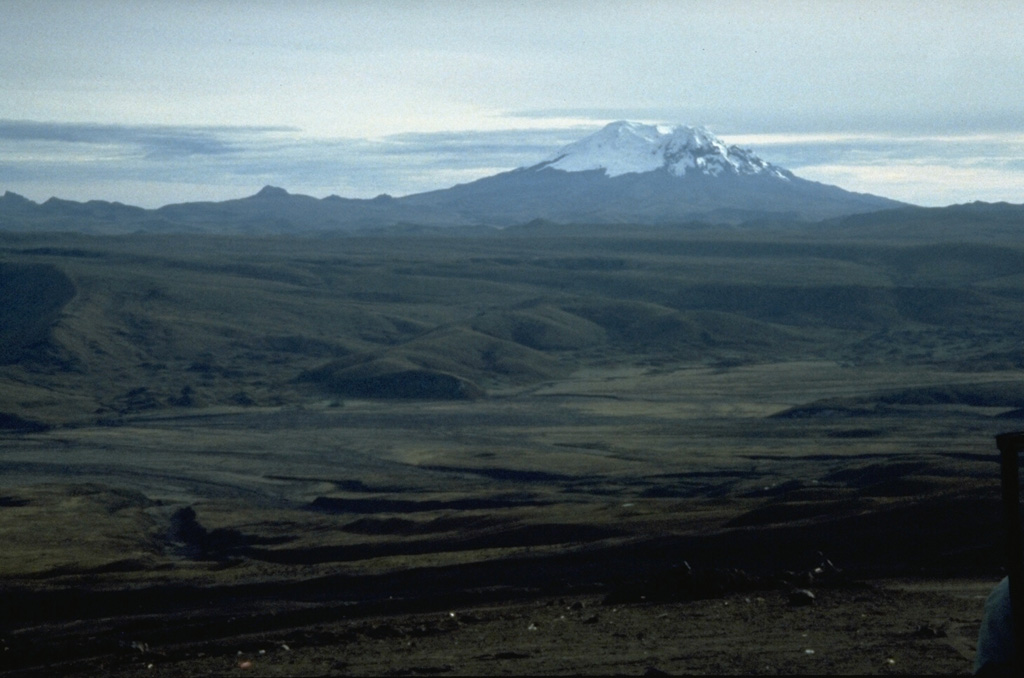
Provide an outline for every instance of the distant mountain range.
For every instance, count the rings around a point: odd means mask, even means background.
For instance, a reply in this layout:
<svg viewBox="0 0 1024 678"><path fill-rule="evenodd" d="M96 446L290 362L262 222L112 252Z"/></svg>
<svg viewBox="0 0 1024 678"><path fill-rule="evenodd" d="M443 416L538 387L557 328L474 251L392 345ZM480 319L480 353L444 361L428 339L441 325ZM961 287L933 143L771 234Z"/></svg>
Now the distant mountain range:
<svg viewBox="0 0 1024 678"><path fill-rule="evenodd" d="M655 126L623 121L612 123L596 133L558 150L543 162L445 189L395 198L385 195L370 199L348 199L332 195L321 200L268 186L252 196L235 200L173 204L150 210L107 201L76 202L52 198L41 205L8 191L0 199L0 230L55 230L97 233L160 232L259 233L344 232L385 227L513 226L538 221L560 224L671 224L697 222L726 225L762 220L811 222L908 206L897 201L805 180L756 156L752 151L727 145L704 128Z"/></svg>

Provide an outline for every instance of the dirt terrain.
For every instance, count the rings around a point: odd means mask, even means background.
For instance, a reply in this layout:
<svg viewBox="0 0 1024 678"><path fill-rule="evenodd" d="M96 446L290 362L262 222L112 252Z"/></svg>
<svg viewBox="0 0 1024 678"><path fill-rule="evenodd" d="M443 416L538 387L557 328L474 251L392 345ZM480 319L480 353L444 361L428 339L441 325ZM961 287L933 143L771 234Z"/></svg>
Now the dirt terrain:
<svg viewBox="0 0 1024 678"><path fill-rule="evenodd" d="M762 444L746 438L741 418L690 424L689 436L733 441L729 464L716 456L658 454L658 440L668 447L663 420L578 412L573 398L546 404L529 426L538 438L511 439L527 416L505 403L391 405L385 415L371 402L300 411L210 415L201 429L195 416L148 417L124 426L11 435L4 440L4 494L0 501L0 533L4 538L4 668L14 675L207 675L241 671L262 675L413 675L721 673L969 673L984 597L1001 575L999 494L996 461L984 435L965 436L949 450L911 449L919 425L893 422L887 436L908 448L893 455L878 438L836 437L778 418ZM582 420L588 432L622 427L647 456L564 443ZM479 450L499 445L523 447L519 463L501 465ZM832 441L827 454L808 452L817 436ZM809 606L789 598L798 588L814 594ZM552 459L524 454L546 446ZM199 430L209 448L194 449ZM359 455L361 446L391 451Z"/></svg>
<svg viewBox="0 0 1024 678"><path fill-rule="evenodd" d="M310 625L231 634L232 620L205 638L150 643L139 639L160 634L145 627L121 631L117 646L92 627L93 636L80 642L108 645L105 653L78 661L54 662L34 673L41 675L181 676L186 675L344 676L349 675L572 675L843 674L964 675L970 673L978 624L978 610L989 582L930 580L890 580L833 588L817 588L814 606L792 606L786 594L772 589L690 602L606 605L594 595L549 596L485 605L439 607L431 612L374 614L346 620L343 613ZM58 638L65 629L50 629Z"/></svg>

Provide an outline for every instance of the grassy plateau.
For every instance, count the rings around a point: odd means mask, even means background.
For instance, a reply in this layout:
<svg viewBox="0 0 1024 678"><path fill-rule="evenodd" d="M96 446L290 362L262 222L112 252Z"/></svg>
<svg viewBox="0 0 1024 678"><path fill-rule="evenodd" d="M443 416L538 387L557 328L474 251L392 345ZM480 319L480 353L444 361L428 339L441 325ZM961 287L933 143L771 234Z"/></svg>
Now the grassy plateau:
<svg viewBox="0 0 1024 678"><path fill-rule="evenodd" d="M561 227L539 224L500 230L418 230L332 237L0 233L0 672L16 674L182 675L248 670L258 675L698 672L968 672L984 593L1001 576L1002 552L996 433L1024 428L1024 243L1007 232L989 238L942 216L942 228L929 239L926 220L886 234L881 227ZM719 629L720 646L683 626L686 614ZM785 601L794 586L818 595L811 612ZM834 625L836 639L813 637Z"/></svg>

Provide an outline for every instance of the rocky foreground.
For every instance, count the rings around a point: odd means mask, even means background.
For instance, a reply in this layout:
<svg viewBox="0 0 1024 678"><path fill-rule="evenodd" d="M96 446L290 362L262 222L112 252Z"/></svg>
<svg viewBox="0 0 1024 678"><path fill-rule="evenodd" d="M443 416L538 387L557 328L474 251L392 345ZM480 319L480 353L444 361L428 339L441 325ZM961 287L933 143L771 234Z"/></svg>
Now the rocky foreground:
<svg viewBox="0 0 1024 678"><path fill-rule="evenodd" d="M730 593L704 600L615 603L600 595L550 596L467 606L456 603L421 612L367 614L348 618L340 609L309 624L275 626L275 614L263 615L264 628L251 616L225 617L210 627L190 619L139 616L129 625L109 619L47 627L45 638L29 628L5 639L6 675L104 675L115 676L264 675L268 676L431 675L911 674L964 675L970 673L982 604L992 582L975 580L892 579L810 588L814 600L808 604L782 589ZM300 617L282 611L281 621ZM34 649L35 661L25 661Z"/></svg>

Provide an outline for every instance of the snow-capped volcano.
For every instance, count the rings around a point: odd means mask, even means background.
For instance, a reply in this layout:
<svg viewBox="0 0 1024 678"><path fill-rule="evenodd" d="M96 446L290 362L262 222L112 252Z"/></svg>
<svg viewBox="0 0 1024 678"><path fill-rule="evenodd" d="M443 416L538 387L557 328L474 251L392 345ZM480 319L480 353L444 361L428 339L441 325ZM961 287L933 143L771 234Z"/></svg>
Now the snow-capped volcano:
<svg viewBox="0 0 1024 678"><path fill-rule="evenodd" d="M788 181L792 176L790 172L766 162L749 150L727 145L704 127L648 125L629 121L612 122L596 133L568 145L531 169L538 170L548 168L571 172L589 171L603 169L606 176L611 177L662 170L679 177L694 173L716 176L728 174L771 176Z"/></svg>
<svg viewBox="0 0 1024 678"><path fill-rule="evenodd" d="M217 203L184 203L149 211L107 203L51 201L42 206L10 193L0 197L0 231L6 220L72 229L91 223L96 232L133 232L138 229L174 227L213 231L278 232L282 229L351 230L390 226L516 226L540 220L560 224L589 224L668 225L814 221L905 206L896 201L806 180L759 158L752 151L726 144L705 128L659 126L620 121L566 146L536 165L515 169L444 189L396 198L346 199L334 195L320 200L269 186L251 197Z"/></svg>
<svg viewBox="0 0 1024 678"><path fill-rule="evenodd" d="M404 205L457 211L459 217L476 223L507 225L539 219L560 223L740 223L759 219L815 220L900 206L898 202L805 180L756 156L751 150L728 145L705 128L681 125L668 127L619 120L555 152L540 163L441 190L401 198Z"/></svg>

